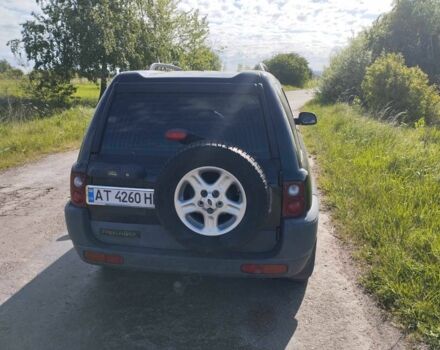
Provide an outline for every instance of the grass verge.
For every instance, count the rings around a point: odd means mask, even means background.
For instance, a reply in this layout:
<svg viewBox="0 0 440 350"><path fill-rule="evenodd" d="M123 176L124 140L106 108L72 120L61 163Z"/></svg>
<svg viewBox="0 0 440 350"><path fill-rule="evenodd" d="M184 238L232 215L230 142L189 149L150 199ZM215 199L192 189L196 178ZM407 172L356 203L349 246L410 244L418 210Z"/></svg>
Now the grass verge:
<svg viewBox="0 0 440 350"><path fill-rule="evenodd" d="M294 91L304 89L304 88L299 87L291 85L283 85L284 92L285 91Z"/></svg>
<svg viewBox="0 0 440 350"><path fill-rule="evenodd" d="M56 115L42 119L36 119L24 122L0 123L0 170L25 163L27 161L35 159L46 154L63 151L76 148L79 146L87 126L93 113L93 108L76 107Z"/></svg>
<svg viewBox="0 0 440 350"><path fill-rule="evenodd" d="M317 156L320 167L319 183L325 197L324 201L330 209L342 235L354 239L358 248L358 256L366 266L366 273L362 281L366 288L377 296L380 303L398 317L404 327L415 336L421 336L435 349L440 349L440 131L432 128L411 129L395 127L366 118L349 106L342 104L327 106L311 103L306 108L318 114L319 122L316 128L303 128L304 137L310 151Z"/></svg>
<svg viewBox="0 0 440 350"><path fill-rule="evenodd" d="M309 80L304 84L305 85L301 87L290 85L283 85L284 90L287 91L292 91L306 89L312 89L316 88L319 84L319 80L318 78L314 78Z"/></svg>

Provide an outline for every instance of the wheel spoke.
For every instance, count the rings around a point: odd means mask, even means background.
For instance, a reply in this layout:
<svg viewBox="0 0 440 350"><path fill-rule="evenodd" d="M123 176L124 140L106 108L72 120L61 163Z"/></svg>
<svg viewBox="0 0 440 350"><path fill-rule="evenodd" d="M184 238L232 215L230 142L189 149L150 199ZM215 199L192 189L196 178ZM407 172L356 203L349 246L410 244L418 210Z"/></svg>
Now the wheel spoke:
<svg viewBox="0 0 440 350"><path fill-rule="evenodd" d="M224 193L228 190L228 188L232 185L234 181L229 175L225 173L221 173L220 176L214 184L213 187L218 190Z"/></svg>
<svg viewBox="0 0 440 350"><path fill-rule="evenodd" d="M195 202L194 204L193 199L181 202L180 203L180 208L183 214L186 215L194 212L199 211L199 209Z"/></svg>
<svg viewBox="0 0 440 350"><path fill-rule="evenodd" d="M237 202L234 202L230 200L225 201L225 205L222 211L222 213L226 213L237 217L238 216L240 215L243 209L244 209L242 204Z"/></svg>
<svg viewBox="0 0 440 350"><path fill-rule="evenodd" d="M208 187L207 183L206 183L200 175L201 174L190 174L192 175L187 178L188 183L192 186L195 192L198 192Z"/></svg>
<svg viewBox="0 0 440 350"><path fill-rule="evenodd" d="M217 221L218 215L214 214L212 214L204 213L204 231L205 229L207 233L210 232L216 231L218 229L217 225Z"/></svg>

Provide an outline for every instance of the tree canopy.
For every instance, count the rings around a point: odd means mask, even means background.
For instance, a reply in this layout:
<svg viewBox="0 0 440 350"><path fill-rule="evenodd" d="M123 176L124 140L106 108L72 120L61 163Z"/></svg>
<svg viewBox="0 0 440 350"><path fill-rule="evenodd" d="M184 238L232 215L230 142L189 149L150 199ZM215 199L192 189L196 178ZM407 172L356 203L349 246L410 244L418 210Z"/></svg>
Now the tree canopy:
<svg viewBox="0 0 440 350"><path fill-rule="evenodd" d="M440 0L396 0L392 11L379 18L367 33L369 46L374 57L378 57L383 53L401 53L404 57L407 65L411 67L418 66L429 76L431 83L440 84Z"/></svg>
<svg viewBox="0 0 440 350"><path fill-rule="evenodd" d="M362 92L361 85L364 78L367 67L372 63L372 55L370 50L368 49L365 35L361 35L351 41L349 45L331 58L330 65L323 73L320 86L320 97L324 102L347 101L351 101L357 96L361 96Z"/></svg>
<svg viewBox="0 0 440 350"><path fill-rule="evenodd" d="M263 62L271 73L276 76L279 81L283 84L297 86L302 87L312 76L312 72L308 65L308 61L303 57L298 54L294 53L285 53L276 55L270 59Z"/></svg>
<svg viewBox="0 0 440 350"><path fill-rule="evenodd" d="M13 52L18 55L24 52L27 59L34 62L34 70L50 71L52 75L63 81L69 80L76 75L95 81L101 80L101 95L105 88L108 77L118 70L145 69L154 61L180 63L184 68L199 69L220 69L220 59L207 45L208 25L205 17L200 16L199 11L183 11L178 8L178 1L174 0L36 0L41 8L41 13L32 13L32 19L27 21L22 25L21 38L8 42Z"/></svg>

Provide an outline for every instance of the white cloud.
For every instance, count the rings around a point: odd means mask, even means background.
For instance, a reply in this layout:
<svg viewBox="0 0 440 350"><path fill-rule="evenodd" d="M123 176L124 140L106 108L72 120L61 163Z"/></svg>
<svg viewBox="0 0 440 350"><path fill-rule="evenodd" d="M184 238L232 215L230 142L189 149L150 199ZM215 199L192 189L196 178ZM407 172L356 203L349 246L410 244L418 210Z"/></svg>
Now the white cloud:
<svg viewBox="0 0 440 350"><path fill-rule="evenodd" d="M238 63L253 65L259 61L270 56L275 53L294 51L304 55L310 62L314 69L322 69L324 65L328 63L329 56L334 49L344 46L350 38L364 28L368 26L381 14L391 9L392 0L369 1L323 0L255 0L249 1L225 0L219 1L183 0L182 6L187 9L198 8L202 14L207 15L210 24L211 40L214 47L223 50L221 55L228 69L235 69Z"/></svg>
<svg viewBox="0 0 440 350"><path fill-rule="evenodd" d="M220 51L228 69L235 69L238 63L252 65L275 53L294 51L304 55L310 62L313 69L321 69L327 62L332 51L345 45L349 39L363 28L369 26L378 15L391 9L392 0L350 0L215 0L182 0L181 7L185 9L199 9L202 15L207 15L210 26L210 40L214 48ZM0 0L0 58L6 57L10 62L15 62L5 42L19 36L20 24L29 18L30 12L36 9L35 1L29 0L10 1Z"/></svg>
<svg viewBox="0 0 440 350"><path fill-rule="evenodd" d="M16 0L14 1L0 0L0 59L5 58L13 64L18 64L11 52L10 48L6 45L8 41L14 39L19 38L21 29L20 24L24 22L31 17L30 15L32 11L36 11L38 9L35 0Z"/></svg>

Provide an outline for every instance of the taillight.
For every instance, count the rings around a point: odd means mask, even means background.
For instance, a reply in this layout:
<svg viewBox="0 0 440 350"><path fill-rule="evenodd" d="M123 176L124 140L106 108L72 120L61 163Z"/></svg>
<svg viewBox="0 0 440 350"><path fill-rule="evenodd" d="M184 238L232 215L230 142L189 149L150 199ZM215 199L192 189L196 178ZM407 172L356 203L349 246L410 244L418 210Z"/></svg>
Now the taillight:
<svg viewBox="0 0 440 350"><path fill-rule="evenodd" d="M70 184L71 202L77 206L84 207L86 204L86 176L84 173L74 172L72 170L71 175Z"/></svg>
<svg viewBox="0 0 440 350"><path fill-rule="evenodd" d="M165 132L165 138L170 141L181 141L185 140L188 136L188 132L186 130L180 129L172 129Z"/></svg>
<svg viewBox="0 0 440 350"><path fill-rule="evenodd" d="M285 182L283 185L283 217L288 218L300 217L305 213L306 205L305 190L305 186L303 182Z"/></svg>

